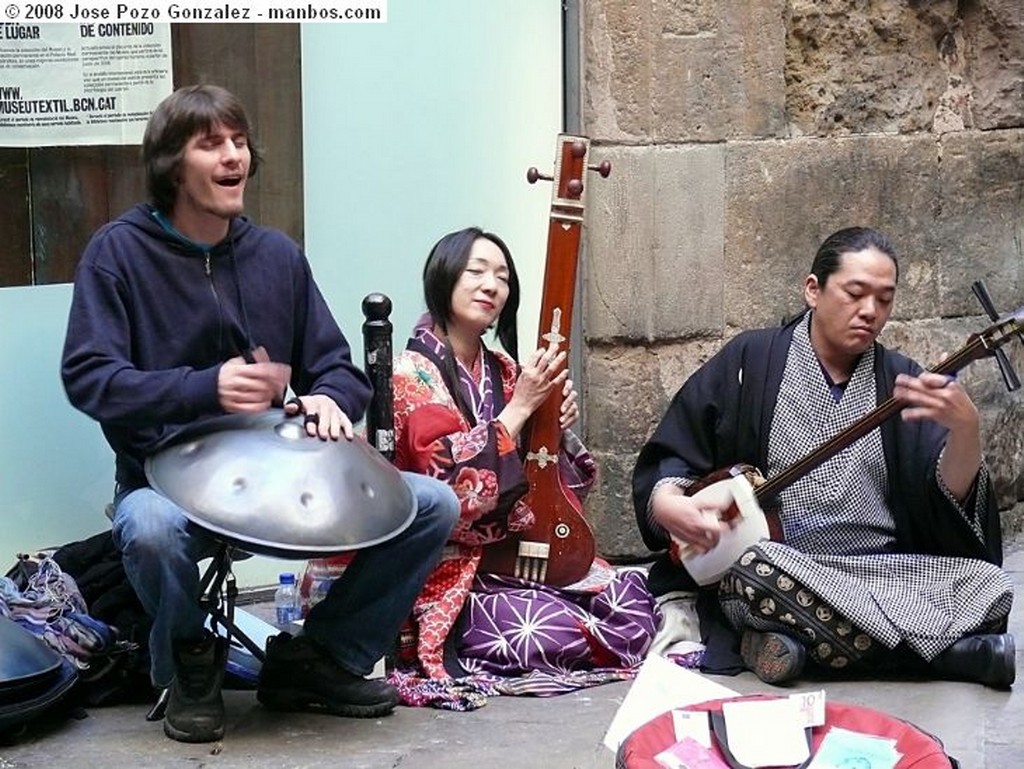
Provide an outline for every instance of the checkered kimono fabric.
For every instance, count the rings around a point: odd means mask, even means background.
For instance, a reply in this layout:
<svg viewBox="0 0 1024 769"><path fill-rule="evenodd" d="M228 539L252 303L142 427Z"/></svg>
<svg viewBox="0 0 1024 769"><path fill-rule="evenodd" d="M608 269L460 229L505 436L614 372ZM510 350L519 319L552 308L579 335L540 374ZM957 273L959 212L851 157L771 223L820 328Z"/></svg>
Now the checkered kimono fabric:
<svg viewBox="0 0 1024 769"><path fill-rule="evenodd" d="M996 566L977 559L894 553L897 529L886 503L887 479L880 434L877 429L830 459L780 494L785 544L765 541L745 554L722 583L720 597L727 617L735 628L786 629L805 640L814 653L815 645L847 649L853 658L868 652L874 643L891 649L902 643L928 661L961 637L996 626L1009 614L1013 592L1008 576ZM836 403L810 343L806 323L800 323L794 331L769 439L768 477L794 463L876 406L873 351L869 350L861 359L840 400ZM982 511L959 509L980 540L982 533L974 523ZM983 466L975 498L981 506L989 479Z"/></svg>

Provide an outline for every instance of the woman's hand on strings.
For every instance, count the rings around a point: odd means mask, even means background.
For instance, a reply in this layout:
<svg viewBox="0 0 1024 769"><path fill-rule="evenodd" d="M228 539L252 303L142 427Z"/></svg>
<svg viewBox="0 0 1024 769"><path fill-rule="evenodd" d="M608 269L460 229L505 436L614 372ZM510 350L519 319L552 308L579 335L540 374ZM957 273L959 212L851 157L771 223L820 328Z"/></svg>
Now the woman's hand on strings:
<svg viewBox="0 0 1024 769"><path fill-rule="evenodd" d="M563 400L561 406L559 424L562 430L568 429L579 420L579 415L578 394L574 387L571 379L566 379L562 388Z"/></svg>
<svg viewBox="0 0 1024 769"><path fill-rule="evenodd" d="M528 407L531 414L541 405L553 389L562 386L568 377L568 371L565 365L567 356L566 350L559 351L554 343L545 348L541 348L535 351L521 368L520 374L515 386L512 401L520 400L524 406Z"/></svg>
<svg viewBox="0 0 1024 769"><path fill-rule="evenodd" d="M522 366L511 399L498 417L505 425L512 437L516 437L527 420L540 406L554 389L563 387L568 377L568 371L565 365L567 356L565 351L559 351L556 344L552 343L548 347L536 350Z"/></svg>

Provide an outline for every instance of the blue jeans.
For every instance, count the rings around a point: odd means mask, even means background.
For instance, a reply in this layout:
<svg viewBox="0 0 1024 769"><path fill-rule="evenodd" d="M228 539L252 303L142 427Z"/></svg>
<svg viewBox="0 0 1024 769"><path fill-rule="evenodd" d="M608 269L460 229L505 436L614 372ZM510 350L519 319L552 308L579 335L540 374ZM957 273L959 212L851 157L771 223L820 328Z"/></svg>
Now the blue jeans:
<svg viewBox="0 0 1024 769"><path fill-rule="evenodd" d="M325 599L313 608L305 624L305 633L327 647L345 669L364 676L391 647L430 571L434 568L460 513L457 498L447 484L425 476L403 472L401 476L417 500L417 513L412 523L397 537L359 552L343 575L332 586ZM150 635L151 678L154 685L163 689L175 678L171 643L178 639L196 639L202 636L206 615L200 606L198 561L215 555L220 544L213 536L188 521L180 507L148 487L116 495L112 534L122 554L126 575L154 623Z"/></svg>

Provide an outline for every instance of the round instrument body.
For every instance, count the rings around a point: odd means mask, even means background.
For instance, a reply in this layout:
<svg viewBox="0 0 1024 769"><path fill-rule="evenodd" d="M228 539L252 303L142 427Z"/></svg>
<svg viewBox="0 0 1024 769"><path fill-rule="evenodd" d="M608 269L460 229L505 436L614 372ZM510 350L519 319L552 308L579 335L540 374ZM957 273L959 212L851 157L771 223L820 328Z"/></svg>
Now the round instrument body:
<svg viewBox="0 0 1024 769"><path fill-rule="evenodd" d="M698 585L706 586L715 584L723 578L730 568L748 548L757 543L770 538L769 526L765 515L758 503L751 484L746 474L741 473L704 487L691 496L711 501L712 508L722 510L734 506L736 515L732 526L722 532L717 547L705 553L688 552L682 559L683 564Z"/></svg>
<svg viewBox="0 0 1024 769"><path fill-rule="evenodd" d="M398 471L362 438L325 440L307 435L302 416L288 417L279 408L255 415L235 414L214 419L182 432L146 461L146 473L152 487L181 507L189 521L245 551L289 559L308 559L376 545L397 535L410 524L416 513L416 501Z"/></svg>

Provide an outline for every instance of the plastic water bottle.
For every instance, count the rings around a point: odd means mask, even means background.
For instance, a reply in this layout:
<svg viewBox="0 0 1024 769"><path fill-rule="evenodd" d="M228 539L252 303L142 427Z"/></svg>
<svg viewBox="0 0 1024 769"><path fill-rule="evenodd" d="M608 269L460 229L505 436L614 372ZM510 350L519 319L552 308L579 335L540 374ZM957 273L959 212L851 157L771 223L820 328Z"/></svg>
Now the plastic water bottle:
<svg viewBox="0 0 1024 769"><path fill-rule="evenodd" d="M300 610L294 572L279 574L279 585L275 592L274 601L276 613L276 623L280 629L287 630L292 623L300 618Z"/></svg>

